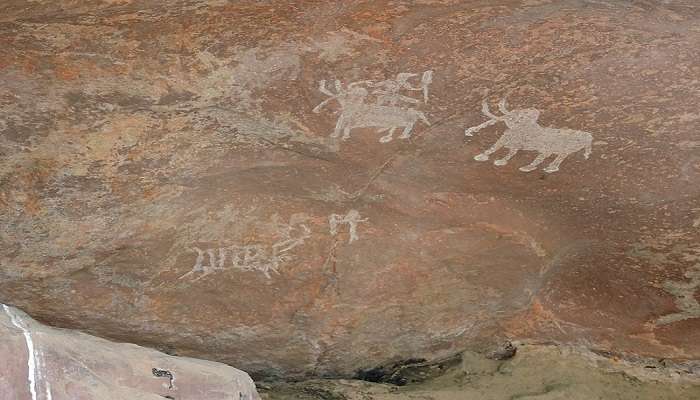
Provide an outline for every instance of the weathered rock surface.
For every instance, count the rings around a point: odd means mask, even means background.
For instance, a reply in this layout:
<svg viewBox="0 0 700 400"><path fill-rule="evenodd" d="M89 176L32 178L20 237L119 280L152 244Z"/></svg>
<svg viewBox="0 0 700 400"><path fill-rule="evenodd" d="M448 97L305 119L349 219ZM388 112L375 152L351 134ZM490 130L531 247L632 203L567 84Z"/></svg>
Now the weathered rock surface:
<svg viewBox="0 0 700 400"><path fill-rule="evenodd" d="M126 400L161 400L165 398L181 400L219 399L224 400L254 400L259 399L252 379L244 372L220 363L167 355L156 351L129 344L111 342L88 335L71 331L47 327L38 323L19 310L5 305L0 305L0 360L0 400Z"/></svg>
<svg viewBox="0 0 700 400"><path fill-rule="evenodd" d="M696 1L489 0L357 1L74 1L32 2L9 0L0 6L0 301L15 304L42 322L159 348L168 352L225 362L258 374L346 374L390 360L440 357L494 335L577 343L607 351L677 359L700 359L700 140L698 136L700 84L700 9ZM497 142L505 147L491 155L487 150Z"/></svg>
<svg viewBox="0 0 700 400"><path fill-rule="evenodd" d="M523 346L514 357L505 361L488 359L482 354L466 351L459 359L455 357L431 364L427 363L404 368L402 374L409 378L407 383L401 386L346 380L311 380L303 382L273 384L260 394L264 400L373 400L425 399L434 400L501 400L505 399L540 400L581 400L604 399L627 400L659 400L700 399L700 388L697 374L693 380L684 369L658 369L640 364L635 366L618 362L572 348L549 346Z"/></svg>

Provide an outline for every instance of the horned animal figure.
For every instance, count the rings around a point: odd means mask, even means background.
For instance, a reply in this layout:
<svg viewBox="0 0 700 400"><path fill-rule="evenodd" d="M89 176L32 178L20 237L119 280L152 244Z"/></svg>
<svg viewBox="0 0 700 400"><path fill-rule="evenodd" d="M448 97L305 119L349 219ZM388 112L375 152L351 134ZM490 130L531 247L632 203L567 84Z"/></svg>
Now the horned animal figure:
<svg viewBox="0 0 700 400"><path fill-rule="evenodd" d="M326 86L326 81L319 81L319 90L329 97L312 110L318 114L322 108L332 100L337 100L341 108L341 112L331 137L336 138L342 135L342 140L347 140L350 136L350 131L355 128L375 127L380 129L380 132L388 130L388 134L380 138L380 142L385 143L391 141L395 130L400 127L404 128L400 138L409 138L416 122L420 120L429 126L430 124L423 113L415 109L396 106L372 104L365 102L369 94L368 89L358 86L366 82L350 83L345 89L337 79L335 85L336 93L331 92Z"/></svg>
<svg viewBox="0 0 700 400"><path fill-rule="evenodd" d="M588 159L592 150L592 135L587 132L568 129L560 129L544 127L537 122L540 112L535 109L520 109L508 111L505 98L498 105L501 116L497 116L490 112L486 99L482 104L482 113L491 119L479 125L465 130L465 136L472 136L476 132L484 128L499 122L504 122L507 128L500 138L488 149L473 158L478 161L486 161L494 153L504 147L510 151L503 157L494 161L495 165L499 166L506 165L511 158L520 150L535 151L539 153L531 163L518 169L524 172L529 172L534 170L546 159L552 155L557 156L543 171L550 173L558 171L561 164L567 156L584 149L584 157Z"/></svg>

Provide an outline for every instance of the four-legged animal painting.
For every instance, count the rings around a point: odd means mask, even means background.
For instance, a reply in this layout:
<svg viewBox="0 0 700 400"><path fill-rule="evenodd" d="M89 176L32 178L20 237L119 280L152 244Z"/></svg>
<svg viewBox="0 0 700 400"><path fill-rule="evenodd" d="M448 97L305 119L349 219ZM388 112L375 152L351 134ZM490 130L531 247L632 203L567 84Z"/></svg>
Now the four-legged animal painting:
<svg viewBox="0 0 700 400"><path fill-rule="evenodd" d="M403 128L399 138L405 139L410 137L416 123L420 121L429 126L430 124L425 115L415 107L422 104L427 104L429 86L432 81L432 71L425 71L422 76L419 87L414 87L409 81L418 74L400 73L395 78L379 82L368 80L351 83L345 86L337 79L334 83L334 91L328 88L325 80L320 81L319 90L329 97L315 107L312 112L318 113L333 100L337 101L340 107L340 113L331 137L345 140L349 139L351 131L356 128L378 128L380 132L388 132L378 140L382 143L390 142L397 128ZM540 111L533 108L508 110L505 98L498 103L499 116L492 113L486 101L482 101L482 113L490 119L485 122L465 130L465 135L470 136L484 128L502 122L507 126L501 137L490 147L473 158L478 161L486 161L495 153L504 148L508 151L503 157L495 160L494 164L498 166L506 165L519 151L533 151L538 153L529 164L518 168L524 172L534 171L549 157L555 157L542 171L549 173L559 171L561 164L569 155L583 150L583 156L588 159L592 150L592 135L587 132L569 129L561 129L541 126L538 122ZM416 98L409 95L413 91L422 91L423 98Z"/></svg>
<svg viewBox="0 0 700 400"><path fill-rule="evenodd" d="M399 73L396 78L380 82L368 81L353 82L344 87L340 81L335 80L335 93L326 87L326 80L320 81L319 90L329 97L313 109L314 113L319 113L323 107L331 101L336 100L340 106L340 114L331 137L336 138L341 136L344 141L350 137L351 130L357 128L379 128L380 132L389 131L378 140L382 143L390 142L396 129L403 128L402 132L399 138L406 139L410 137L415 125L419 120L429 126L429 122L424 114L415 108L409 106L427 102L429 85L432 81L432 71L427 71L423 74L420 87L413 87L408 80L417 74ZM422 100L402 94L410 91L420 91L424 94Z"/></svg>
<svg viewBox="0 0 700 400"><path fill-rule="evenodd" d="M534 170L549 157L554 155L555 159L544 168L544 172L550 173L558 171L562 162L571 154L584 150L583 156L587 159L591 153L592 137L591 133L575 130L544 127L537 123L540 113L537 109L524 109L508 110L504 98L499 104L500 116L495 115L490 111L485 99L482 104L482 113L491 119L479 125L465 130L465 136L472 136L476 132L488 126L501 122L505 123L507 128L498 140L488 149L473 158L478 161L486 161L494 153L505 147L509 152L503 157L494 161L495 165L500 166L505 165L520 150L539 152L531 164L518 168L524 172L529 172Z"/></svg>

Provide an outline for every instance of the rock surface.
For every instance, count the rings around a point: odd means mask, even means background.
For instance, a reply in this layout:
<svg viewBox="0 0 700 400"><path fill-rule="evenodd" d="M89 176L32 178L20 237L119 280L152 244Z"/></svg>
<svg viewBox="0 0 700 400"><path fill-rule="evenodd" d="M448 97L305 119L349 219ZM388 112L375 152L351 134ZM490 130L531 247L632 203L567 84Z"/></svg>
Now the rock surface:
<svg viewBox="0 0 700 400"><path fill-rule="evenodd" d="M129 344L111 342L85 334L43 326L15 308L0 304L0 357L3 361L0 365L0 400L161 400L165 399L188 400L255 400L259 399L254 383L246 373L219 363L187 358L170 356L156 351Z"/></svg>
<svg viewBox="0 0 700 400"><path fill-rule="evenodd" d="M466 352L460 357L443 360L438 363L415 366L403 370L403 375L409 378L409 382L401 386L346 380L310 380L305 382L274 384L260 394L263 400L401 400L405 399L446 400L584 400L600 399L631 400L659 400L700 399L699 375L689 382L686 378L690 377L685 371L657 370L641 364L637 366L627 365L570 348L563 347L530 345L519 348L518 354L507 361L490 360L478 353ZM669 385L669 380L676 382Z"/></svg>
<svg viewBox="0 0 700 400"><path fill-rule="evenodd" d="M0 6L0 300L17 305L42 322L159 348L170 353L221 361L258 374L345 374L392 360L442 357L493 336L576 343L607 351L677 359L700 359L700 107L700 8L695 1L492 0L348 1L180 1L110 0L34 2L8 0ZM505 147L492 154L486 150L496 143Z"/></svg>

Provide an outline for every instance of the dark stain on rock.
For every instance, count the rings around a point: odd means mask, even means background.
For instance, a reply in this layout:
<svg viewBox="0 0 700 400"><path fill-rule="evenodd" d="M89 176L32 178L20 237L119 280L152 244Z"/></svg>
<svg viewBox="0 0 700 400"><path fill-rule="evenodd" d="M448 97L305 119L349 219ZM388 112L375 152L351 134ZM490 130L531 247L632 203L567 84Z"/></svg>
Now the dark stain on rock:
<svg viewBox="0 0 700 400"><path fill-rule="evenodd" d="M356 371L355 379L376 383L386 383L398 386L403 386L408 384L421 382L440 375L452 366L456 365L461 362L461 355L456 355L442 360L434 361L428 361L424 359L414 358L402 361L386 366L380 366L370 369Z"/></svg>
<svg viewBox="0 0 700 400"><path fill-rule="evenodd" d="M87 110L104 111L105 105L117 106L124 108L137 108L151 106L155 102L151 99L121 92L108 92L97 95L89 94L82 91L70 91L65 96L66 101L73 110Z"/></svg>
<svg viewBox="0 0 700 400"><path fill-rule="evenodd" d="M172 389L172 384L174 377L172 373L170 371L166 370L162 370L157 368L153 368L152 370L152 374L156 377L165 377L169 378L169 389Z"/></svg>
<svg viewBox="0 0 700 400"><path fill-rule="evenodd" d="M495 349L487 354L486 358L493 360L507 360L515 356L518 348L509 341L504 342L499 348Z"/></svg>
<svg viewBox="0 0 700 400"><path fill-rule="evenodd" d="M171 91L160 97L160 98L157 104L160 105L171 105L191 100L196 97L194 93L187 91Z"/></svg>

